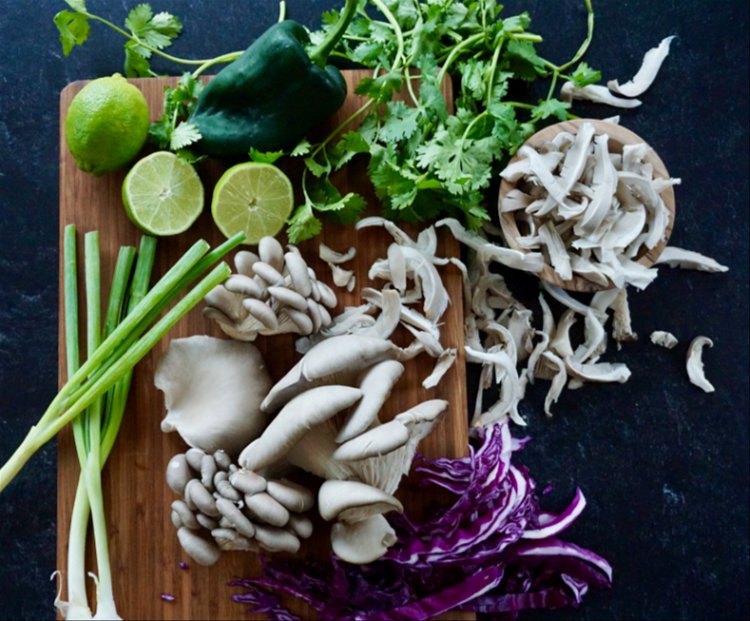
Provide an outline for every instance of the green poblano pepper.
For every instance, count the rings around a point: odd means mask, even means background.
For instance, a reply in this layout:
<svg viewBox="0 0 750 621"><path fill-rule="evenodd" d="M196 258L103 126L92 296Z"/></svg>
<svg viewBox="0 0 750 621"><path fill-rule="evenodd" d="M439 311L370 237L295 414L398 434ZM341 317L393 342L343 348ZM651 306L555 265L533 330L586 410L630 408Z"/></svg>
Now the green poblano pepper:
<svg viewBox="0 0 750 621"><path fill-rule="evenodd" d="M246 157L251 147L261 151L288 150L342 106L347 92L345 80L337 68L326 64L328 56L345 31L357 8L358 0L346 0L339 21L323 42L312 51L308 51L309 37L305 28L295 21L286 20L272 26L250 45L241 56L221 70L204 88L189 119L199 130L202 137L196 146L206 155L228 158Z"/></svg>

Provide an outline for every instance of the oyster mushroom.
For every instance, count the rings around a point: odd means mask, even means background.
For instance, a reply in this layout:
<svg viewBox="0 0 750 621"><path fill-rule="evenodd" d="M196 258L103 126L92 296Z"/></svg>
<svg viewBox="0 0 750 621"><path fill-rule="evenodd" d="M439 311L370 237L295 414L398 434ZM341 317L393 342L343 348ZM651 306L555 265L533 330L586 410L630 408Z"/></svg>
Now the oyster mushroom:
<svg viewBox="0 0 750 621"><path fill-rule="evenodd" d="M362 521L373 515L380 514L391 511L403 512L403 506L395 497L371 485L358 481L327 480L321 486L318 493L318 507L321 517L327 521L336 520L350 522Z"/></svg>
<svg viewBox="0 0 750 621"><path fill-rule="evenodd" d="M322 384L343 383L352 383L359 373L375 363L388 359L394 360L403 357L402 350L388 340L380 338L355 335L343 335L325 339L310 349L304 357L280 380L271 389L261 405L262 411L271 412L276 411L291 399L305 390Z"/></svg>
<svg viewBox="0 0 750 621"><path fill-rule="evenodd" d="M166 353L159 362L154 379L156 387L163 391L167 413L161 424L162 432L177 431L187 444L210 453L222 449L234 455L264 429L269 417L259 407L271 386L271 380L259 351L250 343L219 339L207 336L193 336L171 341Z"/></svg>
<svg viewBox="0 0 750 621"><path fill-rule="evenodd" d="M378 414L404 370L403 364L396 360L385 360L371 366L362 373L357 383L362 393L362 398L345 420L336 438L337 442L345 442L362 433L378 420Z"/></svg>
<svg viewBox="0 0 750 621"><path fill-rule="evenodd" d="M356 523L338 522L331 527L331 542L333 552L344 561L355 564L366 564L374 561L383 556L387 551L397 540L396 533L382 514L377 514Z"/></svg>
<svg viewBox="0 0 750 621"><path fill-rule="evenodd" d="M218 560L220 556L220 548L214 543L204 538L187 528L183 527L178 529L177 534L180 544L187 554L198 564L204 566L210 566L215 564Z"/></svg>
<svg viewBox="0 0 750 621"><path fill-rule="evenodd" d="M219 550L270 551L294 551L300 547L300 539L311 537L313 527L312 522L303 514L313 506L314 496L311 491L287 479L268 480L256 473L239 468L222 450L210 455L196 449L189 449L188 454L177 455L169 462L182 472L176 477L168 465L167 476L177 480L176 489L183 487L182 498L171 504L171 520L178 532L178 539L188 553L202 564L213 564L218 560L217 545ZM184 486L184 466L189 480ZM180 531L191 530L192 535ZM205 467L210 462L214 462L210 468ZM208 481L208 473L214 473Z"/></svg>
<svg viewBox="0 0 750 621"><path fill-rule="evenodd" d="M328 385L312 388L291 399L273 419L258 438L245 447L239 458L240 465L249 470L258 471L285 457L288 452L313 428L357 402L362 396L362 391L356 388L340 385Z"/></svg>
<svg viewBox="0 0 750 621"><path fill-rule="evenodd" d="M259 335L290 333L308 334L330 323L330 315L310 303L319 303L333 309L337 303L336 293L324 283L318 281L315 273L306 263L297 249L293 245L285 254L279 242L270 236L260 239L258 256L243 250L235 255L235 265L238 273L230 276L224 284L217 287L205 297L206 305L204 315L216 321L225 333L238 340L252 341Z"/></svg>

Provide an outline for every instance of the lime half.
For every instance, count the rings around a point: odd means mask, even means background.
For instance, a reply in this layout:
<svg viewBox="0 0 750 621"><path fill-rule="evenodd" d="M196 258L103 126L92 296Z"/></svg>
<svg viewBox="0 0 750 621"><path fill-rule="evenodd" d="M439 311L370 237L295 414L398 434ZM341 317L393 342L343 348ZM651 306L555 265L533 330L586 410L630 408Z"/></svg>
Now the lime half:
<svg viewBox="0 0 750 621"><path fill-rule="evenodd" d="M186 231L196 220L204 208L204 191L202 183L194 168L171 152L159 151L145 157L137 162L127 174L122 187L122 197L127 214L131 221L144 231L155 236L165 236L174 235Z"/></svg>
<svg viewBox="0 0 750 621"><path fill-rule="evenodd" d="M257 244L263 236L274 236L281 231L293 208L294 200L292 184L286 175L277 167L269 164L252 162L246 162L231 167L224 173L215 186L212 202L212 214L217 227L228 238L239 232L245 232L247 244Z"/></svg>

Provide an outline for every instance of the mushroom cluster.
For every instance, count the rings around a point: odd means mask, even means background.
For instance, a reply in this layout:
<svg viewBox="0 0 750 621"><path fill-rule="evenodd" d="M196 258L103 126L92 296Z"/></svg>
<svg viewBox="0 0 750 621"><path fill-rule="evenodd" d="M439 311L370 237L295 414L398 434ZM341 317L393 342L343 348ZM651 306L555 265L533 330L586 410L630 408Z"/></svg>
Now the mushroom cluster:
<svg viewBox="0 0 750 621"><path fill-rule="evenodd" d="M254 472L243 469L233 462L227 453L221 450L210 454L193 447L186 452L175 455L167 465L166 478L169 488L181 498L171 504L171 519L182 547L193 560L201 565L210 566L217 562L222 550L268 551L294 553L300 548L300 539L311 537L313 524L304 514L314 506L314 496L307 488L286 479L267 479Z"/></svg>
<svg viewBox="0 0 750 621"><path fill-rule="evenodd" d="M334 522L331 532L332 549L343 560L353 563L368 563L382 556L395 541L395 534L383 514L392 511L402 512L403 508L394 495L401 479L409 470L417 445L439 421L448 404L442 400L425 401L385 422L381 422L379 414L404 369L400 360L405 357L404 351L387 339L355 335L344 335L326 339L311 349L270 391L260 406L265 412L277 412L261 436L251 442L240 454L239 463L242 468L263 474L290 467L300 468L325 480L318 493L318 506L322 518Z"/></svg>
<svg viewBox="0 0 750 621"><path fill-rule="evenodd" d="M286 253L276 238L264 237L259 241L258 254L245 250L238 252L235 256L234 261L237 272L209 293L205 299L204 315L216 321L223 331L232 338L245 341L253 341L259 335L272 335L286 333L308 335L316 333L331 322L330 312L337 304L336 293L325 283L318 280L315 271L309 267L297 248L290 244Z"/></svg>

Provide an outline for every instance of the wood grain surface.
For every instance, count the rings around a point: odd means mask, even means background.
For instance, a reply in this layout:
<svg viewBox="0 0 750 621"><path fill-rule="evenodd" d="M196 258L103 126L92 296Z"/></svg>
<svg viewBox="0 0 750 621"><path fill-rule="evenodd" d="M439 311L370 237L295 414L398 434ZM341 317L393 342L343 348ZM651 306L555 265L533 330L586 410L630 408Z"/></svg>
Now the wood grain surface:
<svg viewBox="0 0 750 621"><path fill-rule="evenodd" d="M226 552L215 566L206 569L191 562L180 548L170 518L170 505L175 498L163 481L167 460L187 447L176 434L163 434L158 426L165 413L162 394L153 386L154 370L170 339L198 334L223 335L213 323L202 317L200 305L182 320L136 368L130 398L118 440L103 475L103 483L116 597L120 614L124 619L217 619L250 618L243 607L230 601L233 590L226 582L258 573L259 565L254 553ZM435 390L428 391L421 388L421 380L431 371L434 361L424 354L409 362L386 407L385 419L427 398L445 398L451 403L448 415L419 448L429 457L464 455L467 433L465 362L463 356L462 286L459 272L452 265L440 269L451 299L442 329L443 346L458 348L458 361ZM104 300L118 250L123 245L137 246L141 234L125 215L120 196L125 171L94 177L77 169L60 133L60 236L66 224L75 223L79 233L79 268L81 264L82 234L93 229L100 232ZM320 241L339 251L356 245L357 288L351 294L337 287L340 307L359 303L358 287L381 285L367 281L368 268L375 259L384 256L391 238L378 227L357 232L351 227L326 225L320 238L299 245L303 253L320 278L332 285L330 270L318 260L317 249ZM71 434L65 429L58 441L58 568L65 572L67 534L79 471ZM159 240L154 278L162 275L196 239L204 238L214 246L223 241L207 210L186 234ZM291 336L258 339L257 343L275 380L298 360ZM354 162L334 178L341 191L355 190L364 194L371 206L376 203L361 163ZM145 93L154 119L160 114L163 88L175 80L168 78L133 80ZM397 494L411 513L428 514L436 499L412 490L407 480ZM211 188L227 164L209 161L199 164L209 205ZM318 528L311 543L305 543L298 556L320 555L327 545L328 533ZM64 89L60 98L60 127L70 102L86 82L74 82ZM352 94L330 124L333 128L362 103ZM64 333L61 304L59 330L59 377L65 378ZM440 236L439 255L458 256L458 245L451 239ZM350 94L363 73L351 71L345 72ZM286 168L296 188L299 184L299 170ZM295 610L307 618L314 615L298 605ZM96 571L90 549L88 569ZM174 601L163 601L161 594L172 594ZM189 562L189 569L180 569L179 561Z"/></svg>

